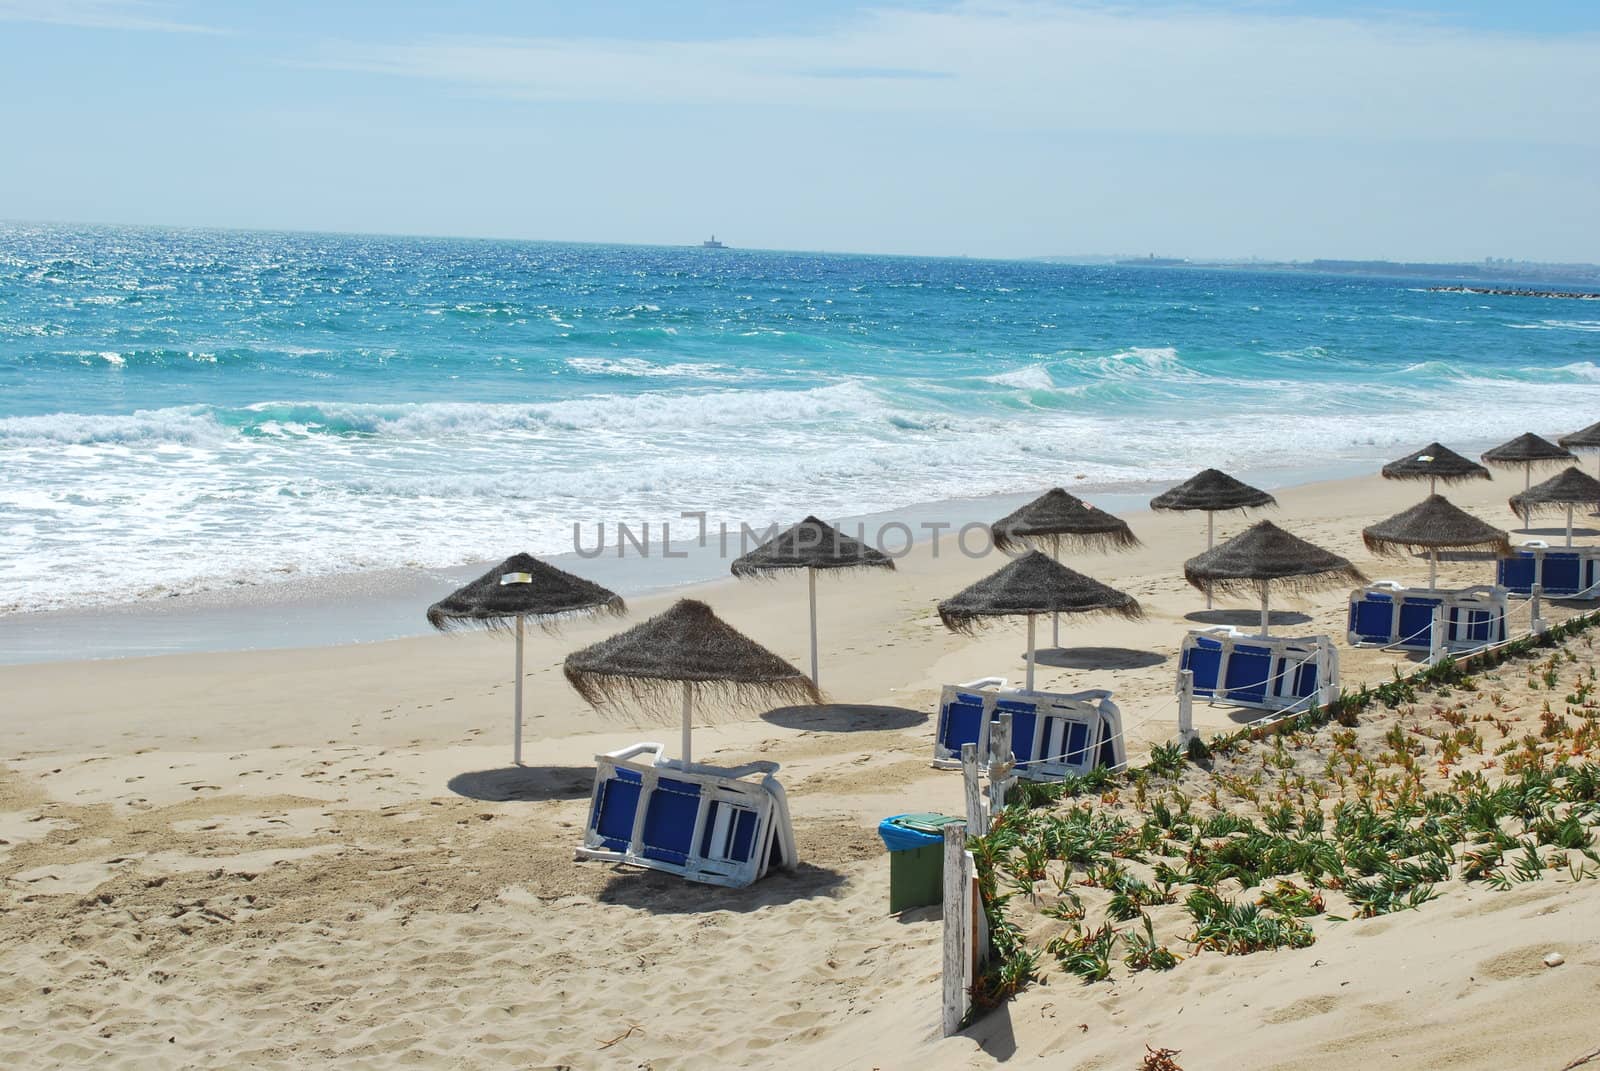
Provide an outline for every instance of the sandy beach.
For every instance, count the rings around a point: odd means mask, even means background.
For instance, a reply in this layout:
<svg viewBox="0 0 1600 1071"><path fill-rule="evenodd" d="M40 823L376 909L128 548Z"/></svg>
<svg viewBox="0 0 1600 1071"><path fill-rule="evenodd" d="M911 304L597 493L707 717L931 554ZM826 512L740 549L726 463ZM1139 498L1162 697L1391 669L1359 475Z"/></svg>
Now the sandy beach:
<svg viewBox="0 0 1600 1071"><path fill-rule="evenodd" d="M1447 879L1419 910L1345 922L1316 919L1314 946L1242 956L1192 954L1173 969L1086 985L1045 959L1045 978L956 1038L939 1033L940 920L934 909L887 915L888 860L874 828L886 814L960 808L960 776L928 766L939 686L993 674L1023 677L1022 622L969 638L947 633L933 605L1004 563L922 543L889 574L819 581L824 707L746 711L696 728L696 759L731 764L762 758L782 763L803 863L740 891L574 860L597 753L649 738L676 745L675 725L597 716L560 675L563 654L622 628L611 619L528 636L526 768L510 767L510 643L504 635L458 634L359 645L0 667L6 737L0 776L0 1058L7 1067L676 1067L947 1068L1018 1066L1137 1068L1147 1045L1175 1049L1184 1068L1564 1067L1600 1046L1591 1007L1600 985L1600 882L1556 874L1500 892ZM1180 564L1205 546L1204 515L1126 514L1144 546L1124 554L1072 556L1069 565L1138 597L1146 620L1062 621L1062 649L1040 656L1040 689L1114 688L1135 764L1175 734L1174 655L1203 598L1183 582ZM1286 488L1269 518L1382 578L1422 582L1425 562L1373 559L1359 530L1418 501L1426 487L1371 477ZM721 581L630 601L634 623L693 593L734 626L800 666L807 662L804 579ZM1335 592L1274 604L1276 629L1339 638L1345 686L1385 680L1414 663L1394 653L1343 648L1345 597ZM1510 741L1538 728L1543 696L1507 667L1494 704ZM1519 528L1504 502L1523 485L1518 472L1444 492L1493 524ZM1196 726L1208 737L1259 716L1233 707L1197 705ZM1445 560L1442 583L1490 583L1488 562ZM1254 607L1221 600L1211 620L1253 626ZM1377 714L1363 730L1379 748L1386 728ZM1219 515L1219 540L1250 522Z"/></svg>

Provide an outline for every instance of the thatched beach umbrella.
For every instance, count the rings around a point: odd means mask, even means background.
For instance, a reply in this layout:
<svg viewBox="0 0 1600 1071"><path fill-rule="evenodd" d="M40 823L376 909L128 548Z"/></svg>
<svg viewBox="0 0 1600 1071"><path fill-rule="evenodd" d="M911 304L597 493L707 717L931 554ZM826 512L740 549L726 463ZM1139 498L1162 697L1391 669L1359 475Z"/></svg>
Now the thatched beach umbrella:
<svg viewBox="0 0 1600 1071"><path fill-rule="evenodd" d="M811 666L813 684L819 685L816 576L818 570L895 569L893 560L881 552L840 532L814 516L808 516L801 522L733 562L731 568L733 575L741 578L770 576L781 571L804 568L808 575L810 612Z"/></svg>
<svg viewBox="0 0 1600 1071"><path fill-rule="evenodd" d="M1573 534L1573 511L1575 506L1600 507L1600 482L1575 467L1569 467L1554 477L1512 498L1509 503L1513 510L1522 512L1526 518L1533 510L1565 508L1566 518L1566 546L1572 546Z"/></svg>
<svg viewBox="0 0 1600 1071"><path fill-rule="evenodd" d="M1490 551L1498 557L1508 557L1511 551L1506 532L1497 529L1460 509L1440 495L1430 495L1427 499L1413 507L1363 530L1364 544L1375 554L1399 555L1425 549L1429 559L1429 589L1436 587L1438 554L1439 549L1480 549Z"/></svg>
<svg viewBox="0 0 1600 1071"><path fill-rule="evenodd" d="M1052 557L1059 562L1063 547L1097 550L1125 550L1141 545L1126 522L1056 487L991 525L994 546L1003 552L1019 551L1027 548L1048 549ZM1059 614L1052 614L1052 645L1059 647Z"/></svg>
<svg viewBox="0 0 1600 1071"><path fill-rule="evenodd" d="M1474 479L1492 479L1488 469L1437 442L1432 442L1420 450L1383 466L1381 473L1384 478L1395 480L1412 480L1429 479L1429 496L1436 494L1437 484L1441 481L1448 484Z"/></svg>
<svg viewBox="0 0 1600 1071"><path fill-rule="evenodd" d="M1269 593L1272 586L1298 591L1308 591L1368 582L1366 576L1347 560L1297 537L1264 519L1242 533L1185 563L1185 577L1192 586L1202 590L1209 584L1227 590L1251 590L1259 593L1261 605L1261 636L1269 635Z"/></svg>
<svg viewBox="0 0 1600 1071"><path fill-rule="evenodd" d="M625 614L625 601L604 587L564 571L527 554L515 554L489 572L427 608L428 622L441 631L476 626L495 630L506 627L515 629L514 729L514 763L521 765L524 618L533 618L548 628L566 617L587 614Z"/></svg>
<svg viewBox="0 0 1600 1071"><path fill-rule="evenodd" d="M1568 450L1529 432L1485 452L1480 458L1487 464L1505 466L1521 465L1525 472L1525 492L1531 488L1531 471L1534 464L1576 460L1575 456ZM1531 525L1531 518L1525 513L1523 518L1525 528Z"/></svg>
<svg viewBox="0 0 1600 1071"><path fill-rule="evenodd" d="M787 703L817 703L822 700L813 682L795 667L725 623L703 602L684 598L668 610L620 634L569 655L564 662L564 675L586 702L595 707L620 706L626 700L652 707L668 701L672 693L682 690L682 762L692 763L692 716L695 697L726 703L770 699Z"/></svg>
<svg viewBox="0 0 1600 1071"><path fill-rule="evenodd" d="M1159 511L1203 511L1207 514L1208 530L1207 551L1215 546L1215 513L1237 510L1241 511L1278 505L1274 497L1215 468L1207 468L1188 480L1153 498L1149 508ZM1205 592L1207 610L1213 606L1212 592L1209 587Z"/></svg>
<svg viewBox="0 0 1600 1071"><path fill-rule="evenodd" d="M993 617L1026 615L1028 631L1026 688L1033 690L1035 663L1035 616L1044 613L1105 613L1135 620L1143 616L1138 602L1131 596L1078 573L1035 550L1017 558L993 574L938 604L937 610L944 625L952 631L969 633L989 623Z"/></svg>
<svg viewBox="0 0 1600 1071"><path fill-rule="evenodd" d="M1559 445L1570 450L1593 450L1600 451L1600 423L1595 423L1579 431L1558 438Z"/></svg>

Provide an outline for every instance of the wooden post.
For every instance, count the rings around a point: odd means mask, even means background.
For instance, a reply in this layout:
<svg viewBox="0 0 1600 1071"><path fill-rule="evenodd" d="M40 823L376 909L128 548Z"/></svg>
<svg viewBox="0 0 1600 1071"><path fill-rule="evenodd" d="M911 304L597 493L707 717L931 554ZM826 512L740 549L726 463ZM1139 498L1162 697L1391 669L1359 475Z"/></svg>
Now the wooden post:
<svg viewBox="0 0 1600 1071"><path fill-rule="evenodd" d="M968 979L971 971L973 930L970 888L971 878L967 871L966 828L963 823L950 823L943 827L944 848L943 873L943 949L941 1006L943 1036L951 1036L959 1032L968 1010L970 998Z"/></svg>
<svg viewBox="0 0 1600 1071"><path fill-rule="evenodd" d="M1541 618L1542 574L1544 559L1544 550L1536 546L1533 550L1535 561L1534 581L1530 589L1531 603L1531 613L1530 628L1535 635L1542 634L1544 630Z"/></svg>
<svg viewBox="0 0 1600 1071"><path fill-rule="evenodd" d="M1012 731L1012 713L1002 713L991 733L990 750L990 761L988 769L988 812L985 822L985 830L995 814L1003 809L1006 794L1015 781L1014 771L1015 759L1011 743Z"/></svg>
<svg viewBox="0 0 1600 1071"><path fill-rule="evenodd" d="M987 831L986 817L983 810L979 782L979 762L976 745L971 743L962 745L961 754L966 814L966 824L974 836L983 836Z"/></svg>
<svg viewBox="0 0 1600 1071"><path fill-rule="evenodd" d="M1445 644L1445 614L1442 606L1437 606L1433 609L1430 630L1429 655L1428 662L1430 666L1438 664L1443 653Z"/></svg>
<svg viewBox="0 0 1600 1071"><path fill-rule="evenodd" d="M1193 726L1193 671L1183 670L1180 674L1178 717L1178 729L1179 743L1186 746L1196 735Z"/></svg>

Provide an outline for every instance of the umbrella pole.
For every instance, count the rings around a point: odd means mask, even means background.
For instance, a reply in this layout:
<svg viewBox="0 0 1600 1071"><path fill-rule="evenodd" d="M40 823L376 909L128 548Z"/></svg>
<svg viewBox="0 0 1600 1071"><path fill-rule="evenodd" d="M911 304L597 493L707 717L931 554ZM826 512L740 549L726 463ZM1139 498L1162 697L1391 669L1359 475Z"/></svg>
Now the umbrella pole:
<svg viewBox="0 0 1600 1071"><path fill-rule="evenodd" d="M1566 507L1566 546L1570 548L1573 544L1573 506L1570 502Z"/></svg>
<svg viewBox="0 0 1600 1071"><path fill-rule="evenodd" d="M1027 617L1027 627L1026 688L1030 692L1034 690L1035 672L1035 615L1030 613Z"/></svg>
<svg viewBox="0 0 1600 1071"><path fill-rule="evenodd" d="M684 681L683 688L681 743L682 761L686 767L692 763L692 745L691 732L692 710L692 688L690 682Z"/></svg>
<svg viewBox="0 0 1600 1071"><path fill-rule="evenodd" d="M1060 649L1059 630L1059 612L1052 612L1052 649ZM1053 556L1058 564L1060 560L1059 549L1059 542L1052 548Z"/></svg>
<svg viewBox="0 0 1600 1071"><path fill-rule="evenodd" d="M811 659L812 679L814 686L820 688L818 650L818 633L816 587L816 571L814 567L807 567L809 589Z"/></svg>
<svg viewBox="0 0 1600 1071"><path fill-rule="evenodd" d="M524 618L519 614L516 618L515 635L514 723L514 765L522 766L523 686L524 643Z"/></svg>
<svg viewBox="0 0 1600 1071"><path fill-rule="evenodd" d="M1208 525L1208 540L1207 551L1213 550L1214 545L1214 521L1215 515L1213 511L1207 511ZM1208 580L1205 588L1206 598L1206 609L1211 610L1213 606L1212 586Z"/></svg>
<svg viewBox="0 0 1600 1071"><path fill-rule="evenodd" d="M1525 490L1524 494L1525 502L1523 513L1524 527L1524 531L1531 531L1531 505L1526 498L1527 493L1531 488L1531 463L1525 463Z"/></svg>
<svg viewBox="0 0 1600 1071"><path fill-rule="evenodd" d="M1269 635L1269 589L1266 582L1262 582L1261 587L1261 634L1264 638Z"/></svg>
<svg viewBox="0 0 1600 1071"><path fill-rule="evenodd" d="M1438 561L1436 549L1430 548L1429 553L1430 572L1429 587L1431 591L1437 588L1437 571Z"/></svg>

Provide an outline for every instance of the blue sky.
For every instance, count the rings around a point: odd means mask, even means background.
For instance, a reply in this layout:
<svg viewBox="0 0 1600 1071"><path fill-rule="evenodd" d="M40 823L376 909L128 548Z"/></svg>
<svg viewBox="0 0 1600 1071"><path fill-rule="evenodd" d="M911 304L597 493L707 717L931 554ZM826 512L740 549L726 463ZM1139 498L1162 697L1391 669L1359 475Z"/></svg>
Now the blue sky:
<svg viewBox="0 0 1600 1071"><path fill-rule="evenodd" d="M499 2L438 6L293 0L267 4L116 0L0 0L0 102L10 151L0 173L0 218L469 235L674 244L717 233L733 244L758 247L1012 256L1096 252L1215 256L1477 259L1485 256L1600 261L1600 4L1238 2L1229 4L973 2Z"/></svg>

